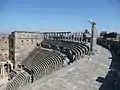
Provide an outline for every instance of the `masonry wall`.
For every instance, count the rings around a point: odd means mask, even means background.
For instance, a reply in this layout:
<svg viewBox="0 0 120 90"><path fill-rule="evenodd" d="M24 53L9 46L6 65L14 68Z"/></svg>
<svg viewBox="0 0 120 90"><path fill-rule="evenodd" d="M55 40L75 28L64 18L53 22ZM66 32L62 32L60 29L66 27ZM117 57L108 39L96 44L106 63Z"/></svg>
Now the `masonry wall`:
<svg viewBox="0 0 120 90"><path fill-rule="evenodd" d="M14 31L16 32L12 32L11 37L10 35L11 39L10 42L11 40L10 49L11 49L10 53L12 53L10 56L11 60L13 60L13 62L16 66L17 65L27 57L32 50L36 47L37 47L37 44L41 43L41 42L43 38L39 32L32 32L18 31Z"/></svg>
<svg viewBox="0 0 120 90"><path fill-rule="evenodd" d="M0 34L0 61L4 61L9 60L9 42L8 35L4 34Z"/></svg>

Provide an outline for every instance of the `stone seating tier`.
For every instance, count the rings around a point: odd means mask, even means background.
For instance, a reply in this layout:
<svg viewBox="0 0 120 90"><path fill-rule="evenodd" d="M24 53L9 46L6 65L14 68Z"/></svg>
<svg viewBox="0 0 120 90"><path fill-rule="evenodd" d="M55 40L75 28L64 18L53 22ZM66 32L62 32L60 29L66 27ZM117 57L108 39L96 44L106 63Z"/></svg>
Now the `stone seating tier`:
<svg viewBox="0 0 120 90"><path fill-rule="evenodd" d="M47 50L39 48L38 48L34 51L33 52L30 57L26 58L21 64L24 66L22 72L18 73L19 74L14 77L13 78L8 84L5 90L15 90L20 87L29 83L31 83L45 76L50 74L55 71L58 70L64 66L64 59L65 61L64 54L65 54L70 61L69 60L68 64L73 62L76 60L80 59L83 55L88 54L89 50L89 47L87 45L80 43L69 41L52 40L43 40L41 44L41 45L43 48L54 49L52 50Z"/></svg>

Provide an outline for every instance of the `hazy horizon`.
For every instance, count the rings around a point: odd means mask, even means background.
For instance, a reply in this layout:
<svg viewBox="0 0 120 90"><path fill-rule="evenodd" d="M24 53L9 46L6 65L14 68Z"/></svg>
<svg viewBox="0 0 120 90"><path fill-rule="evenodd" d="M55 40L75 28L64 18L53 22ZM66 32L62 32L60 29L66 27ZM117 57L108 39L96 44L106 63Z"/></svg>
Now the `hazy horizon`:
<svg viewBox="0 0 120 90"><path fill-rule="evenodd" d="M41 31L39 32L48 31L73 31L77 32L78 31L82 31L87 28L88 29L90 30L90 25L88 21L90 19L92 19L96 21L97 25L97 30L99 31L104 30L111 31L120 32L120 17L119 19L120 13L120 1L118 0L74 0L1 0L0 5L0 32L8 33L12 31L18 31L16 30L24 31L22 30L29 31Z"/></svg>

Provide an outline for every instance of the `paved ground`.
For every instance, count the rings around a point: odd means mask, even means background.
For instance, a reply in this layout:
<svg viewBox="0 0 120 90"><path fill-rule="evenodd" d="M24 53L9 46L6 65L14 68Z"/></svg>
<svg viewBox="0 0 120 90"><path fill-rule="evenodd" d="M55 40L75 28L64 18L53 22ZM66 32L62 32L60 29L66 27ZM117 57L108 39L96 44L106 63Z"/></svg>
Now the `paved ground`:
<svg viewBox="0 0 120 90"><path fill-rule="evenodd" d="M99 46L97 46L98 51L98 55L92 56L91 57L89 61L87 57L86 57L80 60L79 60L71 65L63 68L62 69L55 72L50 75L43 78L35 82L34 83L21 88L18 90L99 90L99 88L101 85L102 84L96 81L96 80L99 76L101 77L105 77L108 71L109 65L110 67L111 60L108 58L112 56L111 55L109 51Z"/></svg>
<svg viewBox="0 0 120 90"><path fill-rule="evenodd" d="M0 90L3 90L5 87L8 81L8 78L6 77L2 78L0 80Z"/></svg>

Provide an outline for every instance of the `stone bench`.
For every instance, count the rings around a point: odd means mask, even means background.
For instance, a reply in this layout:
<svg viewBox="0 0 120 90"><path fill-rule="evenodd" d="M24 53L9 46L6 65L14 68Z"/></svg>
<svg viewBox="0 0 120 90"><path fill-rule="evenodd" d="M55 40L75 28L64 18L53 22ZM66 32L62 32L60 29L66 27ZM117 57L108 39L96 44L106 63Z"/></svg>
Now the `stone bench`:
<svg viewBox="0 0 120 90"><path fill-rule="evenodd" d="M15 76L12 81L10 81L5 89L6 90L15 90L20 87L29 83L30 81L30 76L25 73L27 72L21 72L21 74L20 72L18 76L17 74L16 78Z"/></svg>
<svg viewBox="0 0 120 90"><path fill-rule="evenodd" d="M42 72L47 68L49 68L51 72L50 73L55 70L51 70L53 69L53 66L57 68L55 68L56 70L60 68L60 64L62 68L62 66L63 60L62 62L63 57L60 53L52 51L49 56L48 54L46 57L42 58L40 56L42 55L39 55L41 53L38 53L38 56L38 57L35 57L31 65L26 66L27 69L31 71L32 69L34 73L34 77L36 80L39 75L40 73L41 75L41 71ZM41 69L43 70L40 70Z"/></svg>

